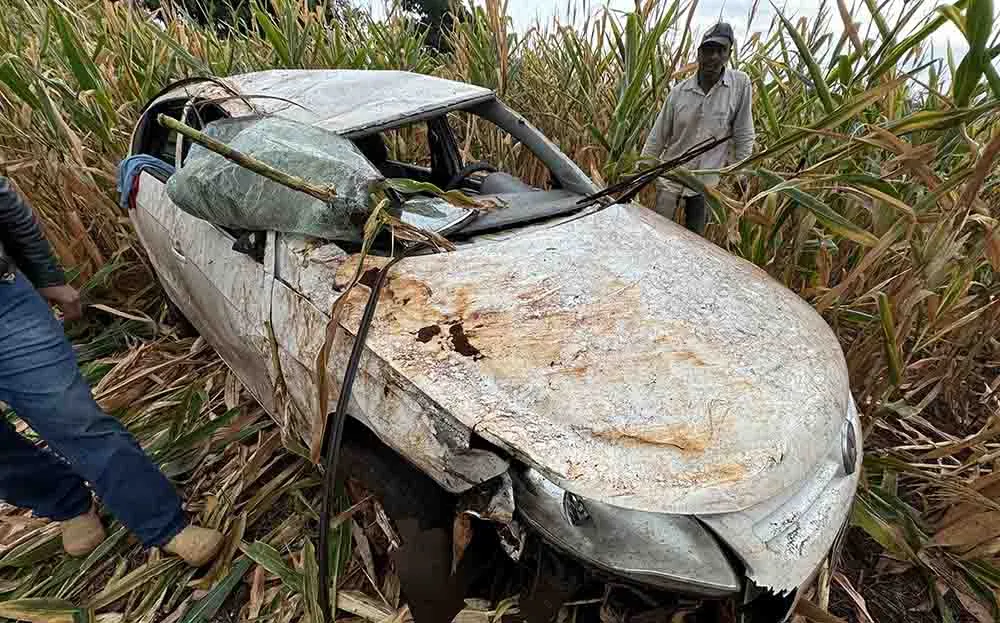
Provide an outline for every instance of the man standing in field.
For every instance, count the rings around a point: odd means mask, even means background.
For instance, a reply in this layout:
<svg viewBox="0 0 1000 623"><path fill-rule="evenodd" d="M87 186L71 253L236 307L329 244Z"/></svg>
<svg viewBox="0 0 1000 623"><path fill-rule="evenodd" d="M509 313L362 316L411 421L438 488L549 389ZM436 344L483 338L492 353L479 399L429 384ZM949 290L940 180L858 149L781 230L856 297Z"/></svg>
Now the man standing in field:
<svg viewBox="0 0 1000 623"><path fill-rule="evenodd" d="M744 159L752 153L755 136L751 107L752 89L749 77L743 72L727 67L735 41L732 27L726 23L718 23L707 31L698 50L698 66L696 74L681 82L670 91L642 150L642 158L664 160L678 157L705 140L732 135L732 139L688 162L685 167L692 170L719 169ZM661 178L657 180L657 193L655 211L672 220L677 209L683 205L685 212L685 226L703 236L707 221L704 195ZM705 185L714 186L719 182L719 174L707 173L700 176Z"/></svg>
<svg viewBox="0 0 1000 623"><path fill-rule="evenodd" d="M88 483L114 515L148 547L161 547L197 567L211 561L223 543L221 533L188 524L176 491L118 420L102 412L77 366L75 354L49 304L58 306L67 320L83 315L78 291L68 285L31 210L4 177L0 176L0 401L6 404L48 444L43 450L17 433L9 421L0 413L0 500L33 511L36 515L61 522L63 546L69 555L85 556L105 539L105 530L96 511Z"/></svg>

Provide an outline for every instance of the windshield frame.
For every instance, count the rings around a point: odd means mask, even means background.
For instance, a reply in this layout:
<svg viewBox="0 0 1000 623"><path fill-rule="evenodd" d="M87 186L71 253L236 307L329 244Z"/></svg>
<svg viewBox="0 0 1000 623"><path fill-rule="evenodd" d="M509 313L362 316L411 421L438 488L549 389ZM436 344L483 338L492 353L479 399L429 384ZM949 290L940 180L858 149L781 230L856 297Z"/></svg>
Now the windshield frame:
<svg viewBox="0 0 1000 623"><path fill-rule="evenodd" d="M354 131L341 133L343 137L353 140L362 138L444 116L451 112L463 111L474 115L494 125L522 144L540 161L546 166L562 188L582 196L598 192L598 188L570 158L522 116L509 108L494 97L439 109Z"/></svg>

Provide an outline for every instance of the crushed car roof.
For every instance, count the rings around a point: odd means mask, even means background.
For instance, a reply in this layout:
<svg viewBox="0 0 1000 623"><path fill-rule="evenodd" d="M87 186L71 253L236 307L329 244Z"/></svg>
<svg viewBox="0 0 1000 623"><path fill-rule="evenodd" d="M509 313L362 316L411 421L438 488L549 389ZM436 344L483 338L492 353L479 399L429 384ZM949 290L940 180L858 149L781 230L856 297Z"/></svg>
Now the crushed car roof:
<svg viewBox="0 0 1000 623"><path fill-rule="evenodd" d="M356 132L416 117L439 110L450 109L491 99L495 96L490 89L436 77L400 71L354 70L269 70L204 81L182 81L159 97L157 101L180 97L228 98L220 104L231 116L254 114L279 114L283 117L343 134ZM234 98L226 85L246 99Z"/></svg>

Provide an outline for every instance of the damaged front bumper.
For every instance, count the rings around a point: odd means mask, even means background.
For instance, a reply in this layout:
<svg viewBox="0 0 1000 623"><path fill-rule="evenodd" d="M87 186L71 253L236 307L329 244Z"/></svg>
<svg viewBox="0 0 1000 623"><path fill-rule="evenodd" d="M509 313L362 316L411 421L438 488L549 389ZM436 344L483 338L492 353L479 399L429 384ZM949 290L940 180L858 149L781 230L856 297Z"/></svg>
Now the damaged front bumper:
<svg viewBox="0 0 1000 623"><path fill-rule="evenodd" d="M861 438L860 423L854 402L850 399L848 414L841 439L814 469L811 476L796 488L750 508L738 512L698 516L699 520L711 529L742 562L745 576L757 586L778 593L790 593L811 582L823 561L829 554L850 514L859 478L862 455L856 441Z"/></svg>
<svg viewBox="0 0 1000 623"><path fill-rule="evenodd" d="M550 544L589 564L618 576L663 589L680 591L706 597L722 597L740 592L741 582L711 534L691 516L655 514L623 509L592 501L584 501L587 517L569 518L564 510L565 492L534 470L527 469L513 477L516 505L526 524L537 532Z"/></svg>
<svg viewBox="0 0 1000 623"><path fill-rule="evenodd" d="M848 519L859 477L861 453L855 440L860 439L860 422L852 399L844 428L844 437L798 487L743 511L709 515L672 515L634 511L578 498L558 487L535 470L526 468L514 474L513 483L516 506L523 521L550 543L586 563L629 580L658 588L711 598L765 592L782 597L790 608L799 588L808 584L833 548Z"/></svg>

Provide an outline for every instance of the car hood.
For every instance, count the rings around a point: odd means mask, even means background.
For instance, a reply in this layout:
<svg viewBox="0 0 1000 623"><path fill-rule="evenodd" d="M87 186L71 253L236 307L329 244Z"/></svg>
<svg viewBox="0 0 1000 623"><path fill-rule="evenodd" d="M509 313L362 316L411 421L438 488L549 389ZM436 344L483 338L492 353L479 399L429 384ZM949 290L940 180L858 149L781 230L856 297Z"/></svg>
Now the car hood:
<svg viewBox="0 0 1000 623"><path fill-rule="evenodd" d="M387 282L368 340L369 349L438 405L482 437L535 468L566 491L621 507L664 513L710 513L740 511L800 484L836 441L848 409L848 377L841 346L822 318L808 305L761 270L638 205L617 205L586 216L527 231L498 242L478 242L449 253L408 258L397 265ZM350 331L357 327L367 295L360 290L348 298L342 322ZM340 266L338 281L345 282L357 267L357 259Z"/></svg>

